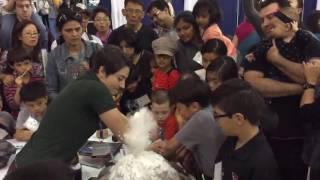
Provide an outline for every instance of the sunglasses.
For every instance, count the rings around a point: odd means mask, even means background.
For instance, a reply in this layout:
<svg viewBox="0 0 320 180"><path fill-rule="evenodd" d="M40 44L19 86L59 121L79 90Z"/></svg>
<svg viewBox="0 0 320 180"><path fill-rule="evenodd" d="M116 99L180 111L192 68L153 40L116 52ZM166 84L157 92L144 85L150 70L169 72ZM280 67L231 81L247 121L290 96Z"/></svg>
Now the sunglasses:
<svg viewBox="0 0 320 180"><path fill-rule="evenodd" d="M58 22L60 23L64 23L70 20L82 20L82 16L81 14L77 12L78 13L76 13L71 17L67 17L67 15L65 14L60 14L60 16L58 18Z"/></svg>

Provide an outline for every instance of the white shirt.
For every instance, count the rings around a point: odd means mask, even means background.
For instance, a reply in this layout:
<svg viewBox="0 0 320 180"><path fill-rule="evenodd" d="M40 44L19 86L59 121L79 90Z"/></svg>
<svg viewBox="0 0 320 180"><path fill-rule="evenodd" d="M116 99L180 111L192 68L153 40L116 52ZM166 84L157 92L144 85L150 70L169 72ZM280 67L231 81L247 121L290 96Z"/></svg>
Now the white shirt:
<svg viewBox="0 0 320 180"><path fill-rule="evenodd" d="M196 0L185 0L184 3L184 10L192 11L194 6L197 2Z"/></svg>
<svg viewBox="0 0 320 180"><path fill-rule="evenodd" d="M112 12L111 16L112 24L112 28L115 29L125 24L126 24L126 19L123 15L122 13L122 9L124 9L124 0L111 0L111 12Z"/></svg>

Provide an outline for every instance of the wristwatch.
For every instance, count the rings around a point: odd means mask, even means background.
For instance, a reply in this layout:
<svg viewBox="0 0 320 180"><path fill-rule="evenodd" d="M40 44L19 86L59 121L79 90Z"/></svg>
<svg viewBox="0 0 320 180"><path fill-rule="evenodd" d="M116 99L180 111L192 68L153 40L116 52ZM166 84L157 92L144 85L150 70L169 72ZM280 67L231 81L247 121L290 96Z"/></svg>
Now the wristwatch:
<svg viewBox="0 0 320 180"><path fill-rule="evenodd" d="M317 87L314 85L309 83L305 83L303 86L303 88L304 90L309 89L314 89Z"/></svg>

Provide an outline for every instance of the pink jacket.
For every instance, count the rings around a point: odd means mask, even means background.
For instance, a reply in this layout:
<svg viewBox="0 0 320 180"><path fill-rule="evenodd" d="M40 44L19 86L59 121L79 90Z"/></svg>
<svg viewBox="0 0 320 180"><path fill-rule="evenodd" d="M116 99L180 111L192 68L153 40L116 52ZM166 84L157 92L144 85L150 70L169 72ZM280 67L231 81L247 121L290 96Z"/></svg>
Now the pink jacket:
<svg viewBox="0 0 320 180"><path fill-rule="evenodd" d="M225 44L227 48L228 52L227 55L232 57L236 55L236 50L233 44L230 39L223 35L222 31L221 30L217 24L212 24L214 25L209 26L204 32L202 36L202 41L203 39L204 43L209 40L214 38L222 40Z"/></svg>

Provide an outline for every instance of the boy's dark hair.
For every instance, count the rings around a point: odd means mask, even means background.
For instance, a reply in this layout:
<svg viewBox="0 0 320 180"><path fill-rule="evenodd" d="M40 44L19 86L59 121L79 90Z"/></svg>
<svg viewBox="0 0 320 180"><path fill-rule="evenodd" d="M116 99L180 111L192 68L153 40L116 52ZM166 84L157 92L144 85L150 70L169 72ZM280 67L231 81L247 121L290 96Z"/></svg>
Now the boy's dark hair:
<svg viewBox="0 0 320 180"><path fill-rule="evenodd" d="M159 90L152 92L151 99L152 103L161 104L165 104L163 103L169 102L170 104L170 100L168 91L164 90Z"/></svg>
<svg viewBox="0 0 320 180"><path fill-rule="evenodd" d="M125 41L129 47L135 48L134 49L135 53L139 53L143 50L138 44L137 38L137 34L132 29L128 28L123 28L119 29L118 33L115 33L115 39L114 44L118 46L120 46L120 43L123 41Z"/></svg>
<svg viewBox="0 0 320 180"><path fill-rule="evenodd" d="M156 0L152 1L149 5L147 9L147 13L150 13L153 8L156 8L162 11L163 11L167 8L169 11L169 6L165 0ZM170 14L170 11L169 12Z"/></svg>
<svg viewBox="0 0 320 180"><path fill-rule="evenodd" d="M209 26L216 23L220 22L222 19L222 15L221 10L217 1L218 0L199 0L195 5L192 12L195 18L196 17L200 15L200 14L204 12L208 12L209 14Z"/></svg>
<svg viewBox="0 0 320 180"><path fill-rule="evenodd" d="M194 101L195 102L199 103L201 107L205 107L209 105L209 101L210 89L208 85L204 82L201 80L192 78L188 78L188 79L181 80L177 82L176 86L169 91L169 96L172 101L172 103L181 103L187 106L191 105Z"/></svg>
<svg viewBox="0 0 320 180"><path fill-rule="evenodd" d="M4 179L5 180L19 180L23 179L42 180L44 179L49 180L70 180L74 179L74 173L72 169L66 164L60 161L54 160L47 160L49 161L44 161L36 162L26 166L19 168L7 175Z"/></svg>
<svg viewBox="0 0 320 180"><path fill-rule="evenodd" d="M309 30L314 33L320 33L320 11L318 10L316 10L312 12L308 17L306 23L306 25L308 29Z"/></svg>
<svg viewBox="0 0 320 180"><path fill-rule="evenodd" d="M175 17L174 22L174 24L175 28L180 21L181 21L191 24L193 28L194 32L194 37L195 35L197 40L202 42L202 40L200 34L201 34L200 31L199 27L194 16L193 15L190 11L184 11L180 13Z"/></svg>
<svg viewBox="0 0 320 180"><path fill-rule="evenodd" d="M140 0L125 0L124 5L125 8L129 2L132 3L140 5L142 8L143 10L144 8L144 3Z"/></svg>
<svg viewBox="0 0 320 180"><path fill-rule="evenodd" d="M15 63L17 63L22 62L26 60L30 60L32 63L33 59L32 52L28 51L22 47L18 47L20 48L15 48L8 51L7 58L7 63L8 65L5 70L5 73L12 73L14 71L13 67Z"/></svg>
<svg viewBox="0 0 320 180"><path fill-rule="evenodd" d="M290 7L290 4L288 0L263 0L265 1L261 1L260 4L260 9L264 8L268 6L273 3L277 3L280 7Z"/></svg>
<svg viewBox="0 0 320 180"><path fill-rule="evenodd" d="M106 8L100 7L98 7L94 9L92 13L92 20L94 20L98 13L102 13L109 17L110 19L110 14L108 10Z"/></svg>
<svg viewBox="0 0 320 180"><path fill-rule="evenodd" d="M227 52L227 48L223 41L219 39L211 39L209 40L202 46L201 51L202 54L207 53L214 53L220 56L226 56L228 51Z"/></svg>
<svg viewBox="0 0 320 180"><path fill-rule="evenodd" d="M56 25L59 31L61 32L62 29L64 25L65 24L70 21L76 21L80 23L81 25L82 21L82 17L80 13L76 11L72 11L71 9L61 9L56 19Z"/></svg>
<svg viewBox="0 0 320 180"><path fill-rule="evenodd" d="M32 81L22 87L20 93L20 97L22 102L29 102L34 101L38 99L47 97L48 94L47 91L46 87L44 83L40 81Z"/></svg>
<svg viewBox="0 0 320 180"><path fill-rule="evenodd" d="M90 63L90 68L92 71L97 73L100 67L103 66L107 75L109 75L115 73L121 69L127 66L129 61L124 55L118 47L112 45L108 45L101 49L100 49L94 53L91 57L89 61Z"/></svg>
<svg viewBox="0 0 320 180"><path fill-rule="evenodd" d="M259 125L261 118L261 114L267 107L262 96L255 90L248 83L243 80L237 79L232 79L223 83L212 93L211 98L211 102L212 106L217 106L227 114L241 113L252 125Z"/></svg>
<svg viewBox="0 0 320 180"><path fill-rule="evenodd" d="M230 79L237 78L239 77L238 68L237 64L235 62L231 57L227 56L221 56L217 58L212 62L210 63L206 70L206 74L211 73L216 73L220 81L223 82Z"/></svg>

